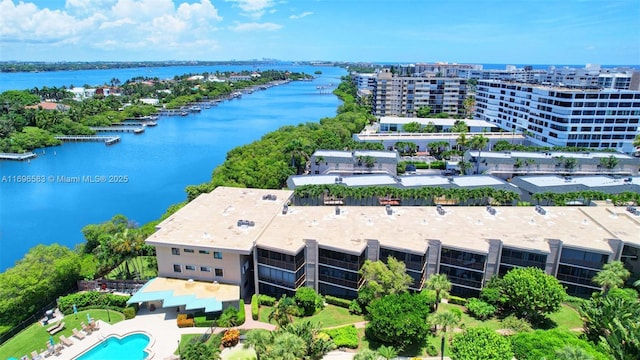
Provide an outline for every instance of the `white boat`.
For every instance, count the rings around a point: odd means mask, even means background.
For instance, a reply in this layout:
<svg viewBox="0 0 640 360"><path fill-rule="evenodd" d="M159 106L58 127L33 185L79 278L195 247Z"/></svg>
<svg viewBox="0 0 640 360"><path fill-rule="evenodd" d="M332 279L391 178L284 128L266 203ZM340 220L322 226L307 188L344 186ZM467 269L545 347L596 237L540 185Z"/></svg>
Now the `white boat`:
<svg viewBox="0 0 640 360"><path fill-rule="evenodd" d="M198 106L191 106L189 109L190 112L200 112L201 110L202 109Z"/></svg>

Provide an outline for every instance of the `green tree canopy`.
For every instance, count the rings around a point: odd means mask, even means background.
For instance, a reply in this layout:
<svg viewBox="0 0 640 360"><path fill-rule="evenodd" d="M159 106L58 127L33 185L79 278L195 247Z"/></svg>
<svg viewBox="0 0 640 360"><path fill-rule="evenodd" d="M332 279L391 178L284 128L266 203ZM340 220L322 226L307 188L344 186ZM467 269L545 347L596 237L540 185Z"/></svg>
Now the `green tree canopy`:
<svg viewBox="0 0 640 360"><path fill-rule="evenodd" d="M500 282L500 290L505 299L504 306L507 310L513 311L518 317L533 320L537 319L545 314L552 313L558 311L567 294L563 287L556 278L543 272L541 269L530 267L528 268L515 268L506 273Z"/></svg>
<svg viewBox="0 0 640 360"><path fill-rule="evenodd" d="M380 260L374 262L367 260L360 271L365 279L365 286L370 288L374 291L375 297L378 297L390 294L395 294L407 291L409 286L414 280L406 272L406 267L404 263L395 259L394 257L389 257L386 264Z"/></svg>
<svg viewBox="0 0 640 360"><path fill-rule="evenodd" d="M430 117L430 116L432 112L432 108L429 106L421 106L423 107L419 107L416 111L416 116L420 118L425 118Z"/></svg>
<svg viewBox="0 0 640 360"><path fill-rule="evenodd" d="M451 353L452 360L511 360L513 357L512 347L508 339L500 335L493 330L481 327L467 329L464 333L456 335L453 339L450 347Z"/></svg>
<svg viewBox="0 0 640 360"><path fill-rule="evenodd" d="M599 352L588 341L581 339L574 333L566 330L558 329L550 330L538 330L531 332L522 332L511 336L510 338L515 356L519 360L525 360L554 359L557 352L568 346L575 348L581 349L595 360L606 360L607 356Z"/></svg>
<svg viewBox="0 0 640 360"><path fill-rule="evenodd" d="M368 307L368 316L369 322L366 329L367 335L372 337L383 344L391 345L399 349L404 349L408 346L422 344L429 330L426 321L427 316L431 310L426 300L419 294L411 294L405 293L387 295L379 299L374 300Z"/></svg>
<svg viewBox="0 0 640 360"><path fill-rule="evenodd" d="M434 290L436 294L435 310L437 310L442 297L446 295L451 289L452 284L448 279L446 274L435 274L430 276L426 283L426 289Z"/></svg>
<svg viewBox="0 0 640 360"><path fill-rule="evenodd" d="M57 244L53 244L48 246L40 245L31 248L27 254L12 267L0 274L0 324L7 325L15 325L37 311L41 309L66 291L74 287L77 280L81 279L82 259L78 254L63 246Z"/></svg>
<svg viewBox="0 0 640 360"><path fill-rule="evenodd" d="M415 133L420 132L422 127L422 126L419 122L413 121L415 122L410 122L404 125L403 128L404 132Z"/></svg>

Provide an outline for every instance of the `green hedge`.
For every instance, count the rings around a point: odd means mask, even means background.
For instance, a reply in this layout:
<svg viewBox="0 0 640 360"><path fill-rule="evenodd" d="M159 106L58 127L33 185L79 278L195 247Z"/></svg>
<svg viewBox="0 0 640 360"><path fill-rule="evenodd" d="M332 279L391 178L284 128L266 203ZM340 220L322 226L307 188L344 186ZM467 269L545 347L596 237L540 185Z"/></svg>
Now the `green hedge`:
<svg viewBox="0 0 640 360"><path fill-rule="evenodd" d="M430 164L430 168L433 169L439 169L444 170L446 167L446 162L444 161L432 161Z"/></svg>
<svg viewBox="0 0 640 360"><path fill-rule="evenodd" d="M126 303L130 296L118 295L107 293L103 293L95 291L76 293L61 297L58 300L58 305L59 309L63 314L68 315L73 313L73 305L75 304L78 310L83 310L89 308L94 308L107 307L116 309L122 311L127 307Z"/></svg>
<svg viewBox="0 0 640 360"><path fill-rule="evenodd" d="M358 333L354 325L349 325L343 327L332 329L322 331L330 336L335 344L339 349L344 347L354 349L359 346Z"/></svg>
<svg viewBox="0 0 640 360"><path fill-rule="evenodd" d="M271 306L272 306L275 304L276 300L276 298L270 296L264 295L260 294L262 295L258 295L258 300L260 305Z"/></svg>
<svg viewBox="0 0 640 360"><path fill-rule="evenodd" d="M211 319L207 319L207 317L205 316L195 316L194 319L194 323L196 327L210 327L216 324L216 320Z"/></svg>
<svg viewBox="0 0 640 360"><path fill-rule="evenodd" d="M453 296L449 296L448 299L448 303L452 304L465 306L467 302L467 299L461 297Z"/></svg>
<svg viewBox="0 0 640 360"><path fill-rule="evenodd" d="M246 319L245 304L243 299L240 299L239 304L239 306L237 318L238 325L243 325Z"/></svg>
<svg viewBox="0 0 640 360"><path fill-rule="evenodd" d="M335 305L341 307L349 309L349 308L351 304L351 300L344 299L328 295L324 296L326 302L329 304Z"/></svg>
<svg viewBox="0 0 640 360"><path fill-rule="evenodd" d="M251 300L251 305L252 319L254 320L258 320L259 318L259 303L257 294L253 294Z"/></svg>
<svg viewBox="0 0 640 360"><path fill-rule="evenodd" d="M136 314L136 309L133 307L128 307L123 310L124 317L125 315L125 320L131 319L135 318Z"/></svg>

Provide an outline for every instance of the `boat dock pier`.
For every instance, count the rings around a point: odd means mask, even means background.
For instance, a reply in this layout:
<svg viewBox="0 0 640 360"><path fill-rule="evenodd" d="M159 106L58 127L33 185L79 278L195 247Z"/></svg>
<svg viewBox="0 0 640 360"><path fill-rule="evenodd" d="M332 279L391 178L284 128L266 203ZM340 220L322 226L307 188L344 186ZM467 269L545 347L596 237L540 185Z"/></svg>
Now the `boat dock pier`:
<svg viewBox="0 0 640 360"><path fill-rule="evenodd" d="M19 161L28 160L37 156L35 153L31 152L27 152L25 153L0 153L0 160L14 160Z"/></svg>
<svg viewBox="0 0 640 360"><path fill-rule="evenodd" d="M152 127L157 125L157 122L153 121L133 121L125 120L125 122L119 123L112 123L112 126L148 126Z"/></svg>
<svg viewBox="0 0 640 360"><path fill-rule="evenodd" d="M55 138L62 141L73 142L103 142L107 145L111 145L116 143L120 141L120 136L103 136L81 135L71 135L69 136L56 136Z"/></svg>
<svg viewBox="0 0 640 360"><path fill-rule="evenodd" d="M139 134L144 132L144 127L124 126L109 126L105 127L91 127L89 128L97 132L132 132L135 134Z"/></svg>

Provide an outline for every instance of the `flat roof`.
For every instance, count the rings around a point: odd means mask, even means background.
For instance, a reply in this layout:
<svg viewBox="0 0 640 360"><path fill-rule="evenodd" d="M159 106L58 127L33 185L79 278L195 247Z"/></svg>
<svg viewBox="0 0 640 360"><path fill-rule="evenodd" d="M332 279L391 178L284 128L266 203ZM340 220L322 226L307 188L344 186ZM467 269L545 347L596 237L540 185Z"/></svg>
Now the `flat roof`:
<svg viewBox="0 0 640 360"><path fill-rule="evenodd" d="M359 133L353 135L354 139L361 141L381 141L385 140L396 141L405 141L412 140L416 141L427 140L433 141L446 140L458 140L460 133L449 133L445 132L439 133L401 133L391 132L389 133ZM468 139L476 135L482 135L485 137L490 139L521 140L525 139L524 135L505 132L467 132L466 135ZM485 152L483 150L482 155L484 156Z"/></svg>
<svg viewBox="0 0 640 360"><path fill-rule="evenodd" d="M579 176L565 177L553 175L549 175L547 176L524 176L520 177L521 181L529 183L539 187L562 186L571 186L582 185L590 187L596 187L619 186L629 182L625 182L626 177L617 179L605 175L583 176ZM640 183L640 177L632 177L632 183Z"/></svg>
<svg viewBox="0 0 640 360"><path fill-rule="evenodd" d="M210 193L202 194L165 220L160 223L156 232L145 240L149 245L181 245L194 247L211 248L240 253L249 254L262 231L289 200L294 191L288 190L256 189L219 187ZM254 221L254 226L237 226L238 220ZM275 195L275 200L263 199L266 195Z"/></svg>
<svg viewBox="0 0 640 360"><path fill-rule="evenodd" d="M403 186L407 187L430 186L450 186L451 184L447 178L443 176L437 175L408 175L399 177L400 181Z"/></svg>
<svg viewBox="0 0 640 360"><path fill-rule="evenodd" d="M417 122L423 125L428 125L426 124L432 123L437 126L453 126L455 122L461 120L461 119L445 118L412 118L402 117L388 116L380 117L380 123L399 124L406 124L412 122ZM470 127L479 127L496 128L497 125L483 120L471 119L462 119L466 124Z"/></svg>
<svg viewBox="0 0 640 360"><path fill-rule="evenodd" d="M313 154L314 157L318 157L321 156L331 158L356 158L359 156L369 156L377 158L384 158L395 159L399 156L397 152L393 151L364 150L349 151L331 150L316 150Z"/></svg>
<svg viewBox="0 0 640 360"><path fill-rule="evenodd" d="M521 248L542 252L549 252L548 239L559 239L566 247L582 248L603 253L613 252L607 240L617 238L625 242L640 245L640 218L634 215L628 215L622 207L605 206L599 207L544 207L547 214L541 215L532 207L495 207L495 215L490 214L483 206L443 206L445 214L440 216L434 206L392 206L390 215L384 206L340 206L338 215L334 206L289 206L286 214L282 215L282 208L292 191L225 188L218 188L210 194L203 194L161 224L161 229L147 240L150 244L177 244L249 251L256 245L292 254L299 252L305 246L305 239L315 239L319 246L354 254L361 254L370 239L377 239L382 246L422 254L426 252L429 240L440 240L444 247L460 249L472 252L487 253L490 239L500 239L506 247ZM255 230L238 229L235 223L239 217L256 221ZM277 201L262 200L261 195L270 193L279 195ZM210 234L209 239L202 239L203 228Z"/></svg>
<svg viewBox="0 0 640 360"><path fill-rule="evenodd" d="M518 158L536 158L540 159L544 158L551 159L559 157L582 159L590 159L609 158L611 155L618 159L634 159L630 155L614 152L539 152L530 152L512 151L498 152L482 151L480 155L484 158L501 158L505 159ZM472 156L478 156L478 150L469 150L469 154Z"/></svg>
<svg viewBox="0 0 640 360"><path fill-rule="evenodd" d="M484 175L468 175L464 176L456 176L452 178L454 184L461 187L484 186L490 186L505 185L509 184L505 181L495 177Z"/></svg>
<svg viewBox="0 0 640 360"><path fill-rule="evenodd" d="M484 207L444 206L445 215L438 215L435 207L391 207L393 214L388 216L384 206L340 206L340 215L335 215L335 208L330 206L292 206L286 215L279 214L258 241L257 245L294 254L303 248L306 239L316 239L321 247L335 248L348 253L362 253L368 239L377 239L383 247L397 248L416 253L425 253L430 239L439 239L444 247L462 249L473 252L487 253L490 239L498 239L503 241L504 246L531 250L545 253L549 252L548 239L560 239L565 246L592 249L599 252L610 253L611 248L607 240L616 237L601 224L594 221L577 207L545 207L546 215L540 215L531 207L494 207L497 214L491 215ZM628 233L629 242L640 243L640 230L636 233ZM634 230L638 224L631 223L617 226L628 231Z"/></svg>
<svg viewBox="0 0 640 360"><path fill-rule="evenodd" d="M324 185L335 184L336 178L341 178L344 185L349 186L394 186L399 184L394 177L389 175L383 174L359 175L351 176L347 176L332 174L334 175L296 175L289 178L288 182L295 187L306 185Z"/></svg>

